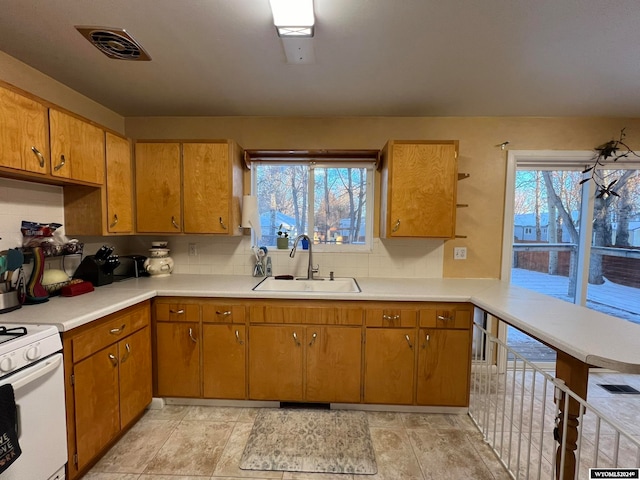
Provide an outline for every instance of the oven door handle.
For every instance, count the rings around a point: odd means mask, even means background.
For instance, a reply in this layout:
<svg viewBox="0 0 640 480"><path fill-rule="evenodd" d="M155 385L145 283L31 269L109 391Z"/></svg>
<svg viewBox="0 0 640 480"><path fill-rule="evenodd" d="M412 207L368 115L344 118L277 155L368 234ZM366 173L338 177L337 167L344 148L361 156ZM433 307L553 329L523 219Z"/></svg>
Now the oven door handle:
<svg viewBox="0 0 640 480"><path fill-rule="evenodd" d="M16 381L11 383L15 391L25 386L43 376L54 370L61 364L62 360L62 355L57 355L49 359L44 362L44 366Z"/></svg>

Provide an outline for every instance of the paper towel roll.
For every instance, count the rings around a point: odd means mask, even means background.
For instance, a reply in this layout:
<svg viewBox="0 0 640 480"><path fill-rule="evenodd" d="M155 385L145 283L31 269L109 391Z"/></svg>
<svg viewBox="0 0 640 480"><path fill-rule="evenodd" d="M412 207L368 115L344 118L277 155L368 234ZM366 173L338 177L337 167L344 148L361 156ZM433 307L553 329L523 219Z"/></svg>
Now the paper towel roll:
<svg viewBox="0 0 640 480"><path fill-rule="evenodd" d="M242 214L242 221L241 226L244 228L252 228L257 244L261 236L258 208L257 196L249 195L243 195Z"/></svg>

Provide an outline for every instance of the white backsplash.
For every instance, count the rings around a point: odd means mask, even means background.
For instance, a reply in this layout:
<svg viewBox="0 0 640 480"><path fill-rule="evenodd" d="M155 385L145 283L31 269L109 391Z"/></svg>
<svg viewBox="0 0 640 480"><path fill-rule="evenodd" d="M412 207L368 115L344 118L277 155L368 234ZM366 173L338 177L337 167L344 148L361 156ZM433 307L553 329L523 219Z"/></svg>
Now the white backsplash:
<svg viewBox="0 0 640 480"><path fill-rule="evenodd" d="M85 244L84 255L93 254L103 244L113 245L119 255L138 253L147 256L152 241L165 240L169 242L170 254L175 263L174 273L234 275L251 275L255 261L251 248L250 236L227 238L188 235L176 236L149 235L130 237L79 237ZM442 278L444 241L423 239L400 239L386 240L374 239L372 252L334 253L314 252L314 264L320 266L320 276L328 276L332 270L336 276L408 278ZM26 220L43 223L48 222L64 223L63 192L61 187L12 180L0 178L0 250L20 246L23 239L20 230L21 221ZM300 248L293 260L289 256L290 250L279 250L269 249L274 275L306 275L308 260L307 252ZM196 245L197 255L189 257L189 247L192 243ZM71 259L64 264L66 270L71 263Z"/></svg>

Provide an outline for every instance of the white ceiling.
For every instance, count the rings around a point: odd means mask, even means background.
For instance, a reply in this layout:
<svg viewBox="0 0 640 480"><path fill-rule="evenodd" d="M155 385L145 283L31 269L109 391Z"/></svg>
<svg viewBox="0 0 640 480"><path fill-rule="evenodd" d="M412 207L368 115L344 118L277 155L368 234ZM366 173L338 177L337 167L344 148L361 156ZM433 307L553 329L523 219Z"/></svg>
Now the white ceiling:
<svg viewBox="0 0 640 480"><path fill-rule="evenodd" d="M315 0L316 23L314 39L310 40L316 62L312 64L294 65L285 63L284 46L275 33L267 0L0 0L0 49L124 116L183 115L441 116L617 116L640 117L640 0ZM104 56L75 30L75 25L125 28L153 58L151 62L117 61Z"/></svg>

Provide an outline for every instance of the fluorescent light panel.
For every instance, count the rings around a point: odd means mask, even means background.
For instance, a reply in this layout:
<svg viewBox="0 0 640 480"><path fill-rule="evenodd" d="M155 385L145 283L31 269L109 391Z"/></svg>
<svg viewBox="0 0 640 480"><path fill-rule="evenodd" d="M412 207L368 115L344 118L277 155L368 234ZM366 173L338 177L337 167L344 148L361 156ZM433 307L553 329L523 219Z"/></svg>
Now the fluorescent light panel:
<svg viewBox="0 0 640 480"><path fill-rule="evenodd" d="M313 7L313 0L270 0L270 4L273 15L274 22L279 36L284 37L288 36L303 37L313 37L313 28L315 21Z"/></svg>

